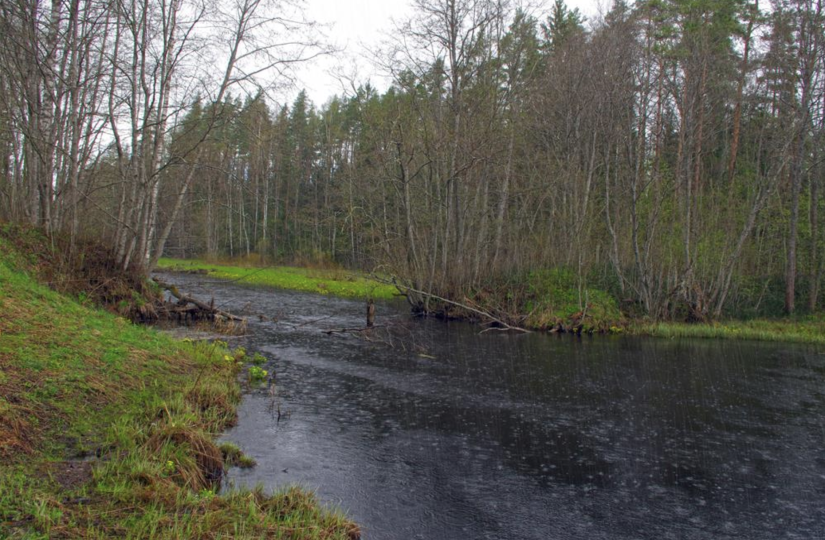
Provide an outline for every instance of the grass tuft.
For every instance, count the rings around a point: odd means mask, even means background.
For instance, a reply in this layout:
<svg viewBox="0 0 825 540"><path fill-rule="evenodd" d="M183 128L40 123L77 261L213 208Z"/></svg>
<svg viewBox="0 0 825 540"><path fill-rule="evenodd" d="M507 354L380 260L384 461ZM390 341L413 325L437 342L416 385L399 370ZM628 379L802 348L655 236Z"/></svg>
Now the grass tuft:
<svg viewBox="0 0 825 540"><path fill-rule="evenodd" d="M227 466L235 466L241 468L252 468L256 466L255 460L243 453L239 447L233 443L229 442L223 442L219 447L223 455L224 461Z"/></svg>

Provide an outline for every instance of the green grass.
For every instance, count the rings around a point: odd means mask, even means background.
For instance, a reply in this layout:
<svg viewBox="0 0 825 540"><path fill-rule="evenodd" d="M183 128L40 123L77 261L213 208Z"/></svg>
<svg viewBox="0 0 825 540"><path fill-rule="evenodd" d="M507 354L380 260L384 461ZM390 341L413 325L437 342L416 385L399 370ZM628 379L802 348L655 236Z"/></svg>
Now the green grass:
<svg viewBox="0 0 825 540"><path fill-rule="evenodd" d="M399 293L395 287L377 282L357 273L338 269L310 269L290 267L249 267L220 264L214 264L198 260L160 259L158 269L177 271L205 271L211 276L223 279L234 280L240 283L332 295L349 298L392 299Z"/></svg>
<svg viewBox="0 0 825 540"><path fill-rule="evenodd" d="M241 393L238 381L244 354L229 352L224 343L182 342L100 310L88 308L37 283L26 254L15 253L9 241L0 240L0 410L0 538L356 538L358 528L339 513L321 508L313 496L294 487L269 496L260 490L215 494L215 478L225 465L225 455L214 442L215 435L234 422ZM230 463L249 466L254 463L233 448ZM92 461L76 461L81 455Z"/></svg>
<svg viewBox="0 0 825 540"><path fill-rule="evenodd" d="M745 321L729 321L705 324L667 323L633 323L629 329L630 333L667 338L699 338L732 339L818 344L825 345L825 318L819 317L806 317L808 318L768 319L761 319Z"/></svg>

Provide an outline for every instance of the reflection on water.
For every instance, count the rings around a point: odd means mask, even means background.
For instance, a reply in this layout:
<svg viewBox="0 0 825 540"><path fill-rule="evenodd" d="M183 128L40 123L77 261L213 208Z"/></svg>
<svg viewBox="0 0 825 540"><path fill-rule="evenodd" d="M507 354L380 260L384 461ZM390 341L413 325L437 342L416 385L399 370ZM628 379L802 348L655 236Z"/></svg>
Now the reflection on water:
<svg viewBox="0 0 825 540"><path fill-rule="evenodd" d="M410 324L408 339L427 352L423 355L339 335L328 336L320 330L361 326L363 303L312 295L211 284L204 290L193 276L173 277L194 293L209 294L237 311L250 303L279 323L255 322L243 345L272 357L282 414L280 422L265 389L247 396L240 409L240 424L225 435L257 460L259 466L249 471L231 470L232 483L275 489L294 482L315 490L323 501L341 506L374 539L721 538L825 538L825 355L803 348L764 343L622 338L575 338L540 335L478 334L477 327L423 320L410 323L402 306L379 306L379 323Z"/></svg>

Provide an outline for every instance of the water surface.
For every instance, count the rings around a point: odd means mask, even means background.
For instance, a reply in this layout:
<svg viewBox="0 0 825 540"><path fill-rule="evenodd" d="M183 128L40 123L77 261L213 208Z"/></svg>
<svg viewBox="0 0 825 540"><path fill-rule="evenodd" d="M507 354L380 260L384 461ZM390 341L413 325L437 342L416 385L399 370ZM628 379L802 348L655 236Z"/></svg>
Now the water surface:
<svg viewBox="0 0 825 540"><path fill-rule="evenodd" d="M220 284L200 276L174 276L186 291L214 298L228 310L262 313L278 322L253 321L243 345L272 359L269 369L276 373L277 397L262 388L247 395L240 408L239 425L225 434L259 462L253 470L229 472L235 486L260 484L274 490L295 482L314 490L324 502L339 506L363 526L366 539L731 538L825 538L825 355L805 347L749 342L623 338L577 338L542 335L482 334L473 325L411 319L402 305L379 305L377 323L394 327L391 346L340 334L326 335L323 330L363 326L364 303L315 295ZM390 341L381 328L371 339Z"/></svg>

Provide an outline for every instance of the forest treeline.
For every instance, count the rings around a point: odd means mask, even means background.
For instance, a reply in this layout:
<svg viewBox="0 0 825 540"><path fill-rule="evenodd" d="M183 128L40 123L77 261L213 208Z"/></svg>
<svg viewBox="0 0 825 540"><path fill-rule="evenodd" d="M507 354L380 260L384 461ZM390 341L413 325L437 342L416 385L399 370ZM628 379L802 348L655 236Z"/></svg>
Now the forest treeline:
<svg viewBox="0 0 825 540"><path fill-rule="evenodd" d="M276 64L263 36L250 41L249 33L264 26L258 1L232 1L221 39L228 61L211 84L194 85L185 70L198 3L125 0L54 0L48 8L31 0L15 0L0 7L0 150L0 216L108 241L125 267L151 270L160 256L252 257L268 261L325 260L395 276L412 289L460 299L498 296L500 304L542 272L566 276L587 311L587 290L604 289L631 311L657 318L707 318L818 311L823 305L825 177L825 15L821 0L776 0L769 4L739 0L651 0L615 3L605 15L587 21L559 0L544 12L529 14L501 0L413 0L415 16L398 24L386 49L375 55L393 75L394 85L383 93L366 84L317 107L302 93L289 106L275 106L263 92L233 93L232 84L251 81L251 68L239 69L236 63L262 51Z"/></svg>

